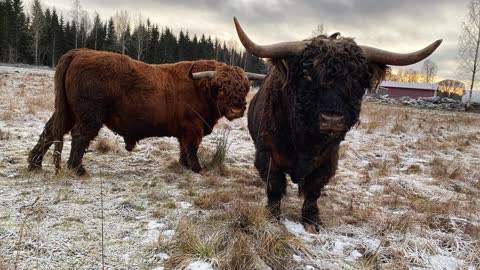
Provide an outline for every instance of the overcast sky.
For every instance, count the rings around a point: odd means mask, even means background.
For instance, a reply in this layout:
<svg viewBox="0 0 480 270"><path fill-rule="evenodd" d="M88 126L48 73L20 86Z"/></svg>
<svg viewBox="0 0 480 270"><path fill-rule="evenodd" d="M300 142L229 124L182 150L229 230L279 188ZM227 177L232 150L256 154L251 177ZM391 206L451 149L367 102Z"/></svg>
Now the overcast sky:
<svg viewBox="0 0 480 270"><path fill-rule="evenodd" d="M437 76L444 78L455 78L457 47L461 24L466 14L468 0L302 0L243 0L225 1L191 0L80 0L83 8L91 13L97 11L105 19L124 9L133 14L140 12L162 27L169 26L177 33L181 29L186 29L191 33L212 35L227 41L236 37L232 16L237 16L244 29L254 41L261 44L302 39L311 36L312 32L318 25L324 23L327 33L339 32L344 36L355 37L359 44L374 46L393 51L404 52L414 51L440 38L444 41L437 51L430 58L440 67ZM50 7L54 6L67 16L74 0L44 0L43 4ZM420 69L421 64L417 64L414 68Z"/></svg>

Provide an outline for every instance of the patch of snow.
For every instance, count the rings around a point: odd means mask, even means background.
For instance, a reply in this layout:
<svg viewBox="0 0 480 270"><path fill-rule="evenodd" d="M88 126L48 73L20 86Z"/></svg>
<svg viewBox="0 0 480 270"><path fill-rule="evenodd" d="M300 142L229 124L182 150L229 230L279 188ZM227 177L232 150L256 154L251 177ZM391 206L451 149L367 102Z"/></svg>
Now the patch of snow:
<svg viewBox="0 0 480 270"><path fill-rule="evenodd" d="M192 204L188 202L187 202L182 201L178 202L178 204L180 208L185 209L191 208Z"/></svg>
<svg viewBox="0 0 480 270"><path fill-rule="evenodd" d="M148 225L147 226L147 232L144 239L143 243L147 244L149 243L153 243L157 241L161 233L161 229L165 227L166 225L162 223L159 223L155 221L149 221Z"/></svg>
<svg viewBox="0 0 480 270"><path fill-rule="evenodd" d="M302 262L304 260L299 256L294 254L292 258L293 260L294 261L298 263Z"/></svg>
<svg viewBox="0 0 480 270"><path fill-rule="evenodd" d="M162 232L162 234L166 239L170 239L173 238L174 234L175 236L175 231L173 230L166 230Z"/></svg>
<svg viewBox="0 0 480 270"><path fill-rule="evenodd" d="M163 261L167 260L171 257L167 254L162 252L163 253L156 254L155 257L156 257Z"/></svg>
<svg viewBox="0 0 480 270"><path fill-rule="evenodd" d="M440 255L435 255L430 257L430 263L433 269L444 270L454 270L458 268L461 263L458 259L452 257Z"/></svg>
<svg viewBox="0 0 480 270"><path fill-rule="evenodd" d="M338 240L334 243L333 252L338 254L343 255L343 251L344 249L348 244L339 240Z"/></svg>
<svg viewBox="0 0 480 270"><path fill-rule="evenodd" d="M371 192L379 193L384 191L384 186L382 185L378 185L374 184L376 185L371 185L368 190Z"/></svg>
<svg viewBox="0 0 480 270"><path fill-rule="evenodd" d="M305 234L308 232L306 232L304 227L302 224L291 221L287 219L284 219L282 222L286 229L291 233L295 234L296 235Z"/></svg>
<svg viewBox="0 0 480 270"><path fill-rule="evenodd" d="M213 268L210 263L208 263L204 261L195 261L191 263L184 269L187 270L213 270Z"/></svg>

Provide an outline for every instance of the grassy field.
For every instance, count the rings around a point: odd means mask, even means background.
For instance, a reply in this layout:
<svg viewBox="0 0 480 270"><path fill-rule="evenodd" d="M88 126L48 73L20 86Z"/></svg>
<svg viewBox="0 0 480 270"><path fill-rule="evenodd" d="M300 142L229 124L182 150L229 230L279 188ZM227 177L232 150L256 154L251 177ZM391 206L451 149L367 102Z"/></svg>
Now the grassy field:
<svg viewBox="0 0 480 270"><path fill-rule="evenodd" d="M245 117L232 122L220 121L212 134L204 139L200 149L201 161L207 169L204 175L195 174L178 165L178 142L173 138L152 138L141 141L131 154L124 149L123 139L104 128L90 147L83 162L91 177L78 178L66 170L55 176L50 150L45 159L43 171L35 174L28 172L26 159L53 110L53 71L0 67L0 269L99 269L103 265L108 269L287 269L480 269L480 114L420 110L409 107L394 107L368 103L363 105L361 123L349 132L341 147L339 168L336 176L325 189L319 201L322 228L319 234L308 234L299 222L302 199L297 196L297 186L289 182L280 223L265 218L264 207L265 202L264 185L253 166L254 148L247 129ZM70 139L67 135L63 157L64 161L68 158Z"/></svg>

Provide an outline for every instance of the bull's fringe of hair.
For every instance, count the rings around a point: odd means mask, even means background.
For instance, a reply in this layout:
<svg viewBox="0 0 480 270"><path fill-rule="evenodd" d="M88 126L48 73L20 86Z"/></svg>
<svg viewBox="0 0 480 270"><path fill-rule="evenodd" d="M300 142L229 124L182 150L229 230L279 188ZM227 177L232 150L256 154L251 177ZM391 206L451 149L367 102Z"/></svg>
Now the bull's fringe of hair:
<svg viewBox="0 0 480 270"><path fill-rule="evenodd" d="M338 91L344 91L343 95L352 97L352 102L355 102L354 110L359 112L362 98L366 90L371 91L384 79L385 72L389 70L388 66L381 64L369 62L361 48L350 38L333 35L329 37L323 35L311 39L309 44L300 55L272 60L272 65L275 66L276 80L282 84L281 93L294 105L287 109L297 116L289 120L291 128L298 131L302 130L305 132L293 132L294 136L302 136L292 140L299 142L304 142L307 147L306 140L310 137L309 132L314 132L307 127L313 122L317 121L316 116L311 114L311 110L315 110L320 104L316 103L316 93L308 90L314 87L320 91L324 89L338 88ZM348 126L353 126L359 119L352 119Z"/></svg>

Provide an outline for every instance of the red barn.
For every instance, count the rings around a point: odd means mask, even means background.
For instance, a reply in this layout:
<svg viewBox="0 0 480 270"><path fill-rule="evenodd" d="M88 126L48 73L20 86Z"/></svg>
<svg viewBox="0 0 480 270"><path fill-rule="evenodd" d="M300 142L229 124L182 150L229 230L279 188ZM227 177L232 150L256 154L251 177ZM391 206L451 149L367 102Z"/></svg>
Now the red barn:
<svg viewBox="0 0 480 270"><path fill-rule="evenodd" d="M388 94L389 97L408 97L412 98L427 97L435 97L438 89L438 84L420 83L399 82L387 81L383 81L380 86L379 90L381 89L383 93L381 94Z"/></svg>

